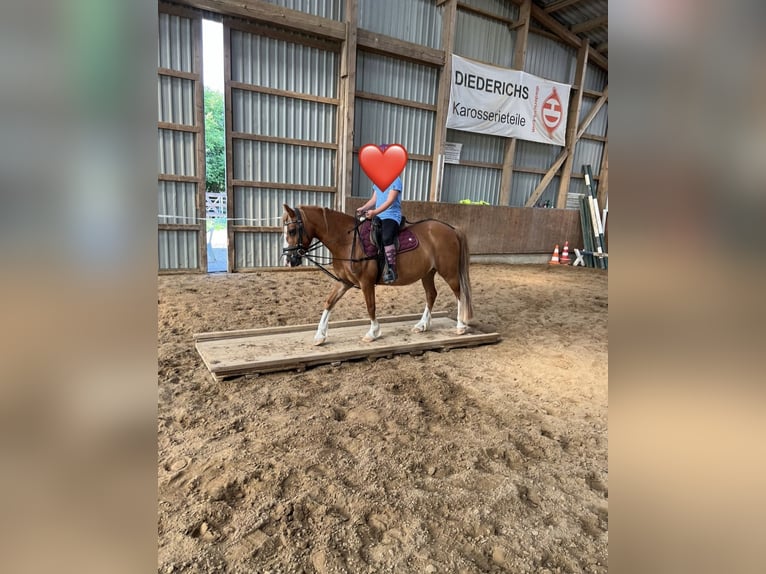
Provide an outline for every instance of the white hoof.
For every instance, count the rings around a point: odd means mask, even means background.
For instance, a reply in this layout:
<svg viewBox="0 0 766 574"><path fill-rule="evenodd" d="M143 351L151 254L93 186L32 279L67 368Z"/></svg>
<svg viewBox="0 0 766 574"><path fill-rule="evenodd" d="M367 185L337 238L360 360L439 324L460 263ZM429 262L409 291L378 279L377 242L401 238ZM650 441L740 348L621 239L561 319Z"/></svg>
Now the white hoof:
<svg viewBox="0 0 766 574"><path fill-rule="evenodd" d="M374 338L367 335L362 338L362 341L366 343L370 343L375 341L375 338Z"/></svg>
<svg viewBox="0 0 766 574"><path fill-rule="evenodd" d="M411 332L416 333L422 333L427 331L427 330L426 326L420 324L416 324L411 330Z"/></svg>
<svg viewBox="0 0 766 574"><path fill-rule="evenodd" d="M466 330L466 328L464 327L459 327L461 328L456 328L456 335L461 335L465 334Z"/></svg>
<svg viewBox="0 0 766 574"><path fill-rule="evenodd" d="M326 340L326 338L324 337L315 337L313 342L314 346L319 346L323 344Z"/></svg>

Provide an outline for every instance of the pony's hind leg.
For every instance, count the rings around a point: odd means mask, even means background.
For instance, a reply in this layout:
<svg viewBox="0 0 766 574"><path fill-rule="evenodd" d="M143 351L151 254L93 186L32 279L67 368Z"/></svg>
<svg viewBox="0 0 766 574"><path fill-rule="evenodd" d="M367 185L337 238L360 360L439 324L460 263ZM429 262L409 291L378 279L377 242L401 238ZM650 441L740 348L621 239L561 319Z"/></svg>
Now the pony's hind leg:
<svg viewBox="0 0 766 574"><path fill-rule="evenodd" d="M448 278L444 278L452 290L457 302L456 334L459 335L465 334L467 326L462 320L463 315L461 303L459 278L456 276Z"/></svg>
<svg viewBox="0 0 766 574"><path fill-rule="evenodd" d="M432 270L421 279L422 284L426 294L426 306L423 315L417 324L412 328L412 332L425 332L430 328L432 309L437 296L437 291L434 282L435 270Z"/></svg>
<svg viewBox="0 0 766 574"><path fill-rule="evenodd" d="M327 340L328 325L332 310L339 299L350 289L351 285L340 282L337 282L335 286L326 300L325 305L314 339L314 345L321 345Z"/></svg>

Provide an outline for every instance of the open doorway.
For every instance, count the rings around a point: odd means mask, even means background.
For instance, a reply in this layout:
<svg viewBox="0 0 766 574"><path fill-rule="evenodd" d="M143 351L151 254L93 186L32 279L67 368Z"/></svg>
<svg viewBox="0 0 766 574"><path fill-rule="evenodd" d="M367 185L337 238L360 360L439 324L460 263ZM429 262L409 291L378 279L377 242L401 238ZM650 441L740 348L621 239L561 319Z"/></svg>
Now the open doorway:
<svg viewBox="0 0 766 574"><path fill-rule="evenodd" d="M222 23L203 19L203 68L206 168L206 227L208 272L226 272L228 267L227 201L226 186L226 163L224 111L224 82L223 27Z"/></svg>

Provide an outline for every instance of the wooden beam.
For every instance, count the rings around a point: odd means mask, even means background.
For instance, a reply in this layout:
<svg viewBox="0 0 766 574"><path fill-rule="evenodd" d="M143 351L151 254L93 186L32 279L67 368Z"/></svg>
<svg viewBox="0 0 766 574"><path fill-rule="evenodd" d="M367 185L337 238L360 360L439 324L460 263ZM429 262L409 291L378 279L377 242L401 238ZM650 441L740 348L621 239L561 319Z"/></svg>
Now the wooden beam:
<svg viewBox="0 0 766 574"><path fill-rule="evenodd" d="M339 136L338 140L339 146L336 163L338 192L335 201L336 209L345 213L347 198L352 196L353 174L353 153L356 89L357 52L358 32L357 24L358 18L358 0L345 0L346 36L342 47L341 58L340 89L341 104L338 111Z"/></svg>
<svg viewBox="0 0 766 574"><path fill-rule="evenodd" d="M441 200L442 194L443 170L443 151L447 134L446 121L449 107L452 72L452 57L457 16L457 0L448 0L442 11L442 40L444 60L440 71L437 98L437 108L435 122L434 144L432 152L431 181L429 196L430 201L437 202Z"/></svg>
<svg viewBox="0 0 766 574"><path fill-rule="evenodd" d="M603 42L597 45L595 49L599 52L608 52L608 40L607 42Z"/></svg>
<svg viewBox="0 0 766 574"><path fill-rule="evenodd" d="M578 3L582 0L559 0L558 2L554 2L545 7L544 9L547 13L551 13L573 5Z"/></svg>
<svg viewBox="0 0 766 574"><path fill-rule="evenodd" d="M602 15L587 21L573 25L571 28L571 31L576 34L583 33L595 29L602 27L608 24L608 15Z"/></svg>
<svg viewBox="0 0 766 574"><path fill-rule="evenodd" d="M316 16L302 12L286 8L261 0L248 0L244 2L240 0L182 0L185 5L225 15L244 18L248 20L270 24L312 35L329 38L339 41L345 40L346 34L346 27L345 23Z"/></svg>
<svg viewBox="0 0 766 574"><path fill-rule="evenodd" d="M233 91L235 89L240 90L254 92L291 98L334 105L338 105L341 101L337 98L333 98L315 95L299 92L295 92L251 84L231 81L230 86Z"/></svg>
<svg viewBox="0 0 766 574"><path fill-rule="evenodd" d="M583 94L582 88L584 84L587 67L589 45L584 42L578 51L575 82L579 87L570 98L565 140L568 153L562 170L556 202L556 207L561 209L565 208L566 204L574 158L574 151L579 139L576 133L582 104Z"/></svg>
<svg viewBox="0 0 766 574"><path fill-rule="evenodd" d="M519 10L519 21L523 22L523 26L517 30L514 46L514 55L512 65L514 69L523 70L526 56L528 40L529 29L531 21L531 0L525 0ZM514 166L515 152L517 145L517 138L509 138L505 141L500 192L498 201L499 205L506 206L510 204Z"/></svg>
<svg viewBox="0 0 766 574"><path fill-rule="evenodd" d="M602 96L598 99L594 105L583 120L581 124L578 129L577 133L576 138L579 139L585 131L608 98L608 84L604 90Z"/></svg>
<svg viewBox="0 0 766 574"><path fill-rule="evenodd" d="M357 30L357 44L360 48L390 56L392 55L418 63L422 63L436 67L444 65L445 59L445 50L440 50L401 40L369 31L361 28Z"/></svg>
<svg viewBox="0 0 766 574"><path fill-rule="evenodd" d="M367 92L357 91L355 95L356 99L363 99L371 101L376 101L388 103L406 107L421 109L429 111L437 111L437 105L427 104L414 101Z"/></svg>
<svg viewBox="0 0 766 574"><path fill-rule="evenodd" d="M195 101L194 106L195 124L200 130L195 137L196 157L196 173L199 178L197 186L196 201L197 216L200 220L197 227L198 237L198 272L207 274L207 249L206 226L204 215L206 211L206 153L205 130L204 90L202 78L203 68L202 17L195 17L192 22L192 33L194 61L193 68L199 77L195 82L194 89L194 95Z"/></svg>
<svg viewBox="0 0 766 574"><path fill-rule="evenodd" d="M235 131L232 134L232 140L246 140L282 144L297 146L327 149L338 149L337 143L315 141L280 137L263 135L259 134Z"/></svg>
<svg viewBox="0 0 766 574"><path fill-rule="evenodd" d="M548 170L532 194L526 202L525 207L533 207L535 203L539 198L552 180L556 173L563 163L568 155L567 149L565 148L556 159L553 164Z"/></svg>
<svg viewBox="0 0 766 574"><path fill-rule="evenodd" d="M578 36L543 10L539 5L533 3L532 8L532 17L549 30L555 33L562 41L578 49L584 40ZM608 71L608 60L602 55L596 52L592 52L589 56L590 60L592 61L603 69Z"/></svg>
<svg viewBox="0 0 766 574"><path fill-rule="evenodd" d="M225 121L226 188L227 206L231 213L235 212L233 179L233 141L232 134L233 130L232 111L231 49L231 28L232 22L230 18L224 18L223 22L224 44L224 93L225 105L224 109ZM235 269L235 235L233 218L227 218L227 271L231 274Z"/></svg>

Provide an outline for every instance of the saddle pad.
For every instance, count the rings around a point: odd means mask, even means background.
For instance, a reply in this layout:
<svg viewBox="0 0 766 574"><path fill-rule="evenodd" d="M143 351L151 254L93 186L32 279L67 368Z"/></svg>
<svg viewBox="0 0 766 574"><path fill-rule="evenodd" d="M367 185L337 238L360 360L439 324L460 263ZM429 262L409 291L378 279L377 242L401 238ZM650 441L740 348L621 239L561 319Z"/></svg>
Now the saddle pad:
<svg viewBox="0 0 766 574"><path fill-rule="evenodd" d="M378 252L376 245L371 241L371 229L372 225L370 220L365 220L359 228L360 237L365 254L369 257L375 257ZM406 228L398 233L398 246L397 253L401 253L415 249L419 246L419 242L415 234L408 228Z"/></svg>

